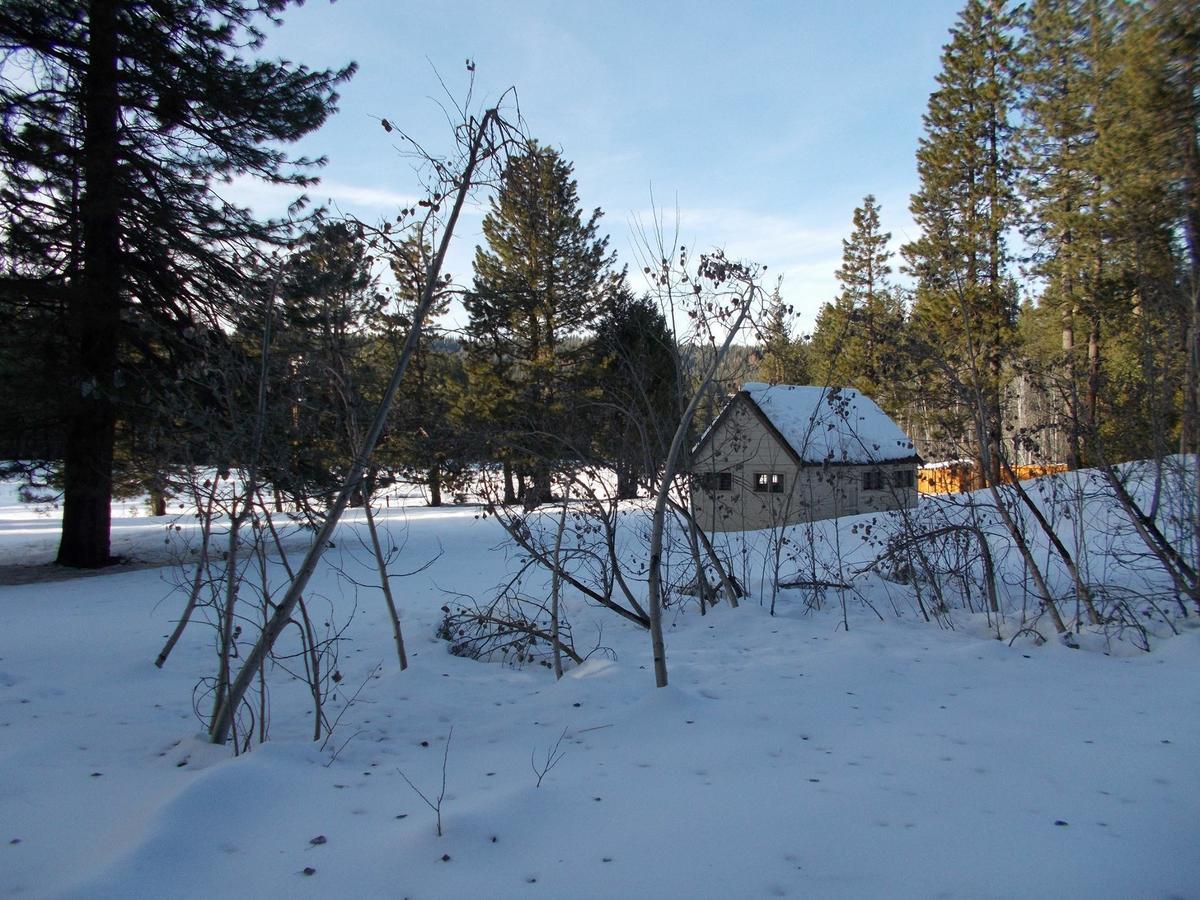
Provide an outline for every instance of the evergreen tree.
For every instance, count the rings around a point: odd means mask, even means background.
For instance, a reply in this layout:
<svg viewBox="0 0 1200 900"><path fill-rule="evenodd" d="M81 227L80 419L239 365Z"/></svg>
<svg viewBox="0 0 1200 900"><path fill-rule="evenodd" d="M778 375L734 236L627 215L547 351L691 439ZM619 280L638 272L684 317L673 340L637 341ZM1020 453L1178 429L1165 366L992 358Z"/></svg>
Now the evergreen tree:
<svg viewBox="0 0 1200 900"><path fill-rule="evenodd" d="M904 326L904 309L898 290L890 282L892 252L887 248L892 234L882 231L877 203L871 194L853 214L853 230L849 238L843 240L843 263L834 275L843 287L834 303L827 303L819 313L812 340L813 369L817 383L833 386L852 386L874 399L891 414L897 414L903 404L905 378L901 348Z"/></svg>
<svg viewBox="0 0 1200 900"><path fill-rule="evenodd" d="M1150 244L1162 246L1164 217L1169 223L1165 230L1175 255L1175 273L1167 305L1182 327L1182 340L1170 342L1181 349L1183 368L1180 449L1194 453L1200 451L1200 17L1190 0L1162 0L1153 4L1129 6L1130 25L1124 30L1122 46L1125 51L1118 87L1136 108L1136 128L1141 137L1128 151L1133 160L1151 155L1162 163L1156 185L1142 196L1141 208L1152 210L1164 199L1166 216L1152 215L1150 228L1138 228L1139 234L1150 234ZM1135 126L1135 120L1122 117L1117 124L1122 127ZM1161 259L1161 254L1144 253L1148 258ZM1126 85L1137 86L1134 91L1124 91Z"/></svg>
<svg viewBox="0 0 1200 900"><path fill-rule="evenodd" d="M756 378L761 381L772 384L808 384L811 379L810 357L812 348L808 341L793 336L791 321L795 310L783 301L778 284L773 292L766 314L767 319L761 331L761 349Z"/></svg>
<svg viewBox="0 0 1200 900"><path fill-rule="evenodd" d="M673 339L663 314L648 297L636 298L624 287L613 293L598 327L593 345L596 386L586 419L595 427L594 443L599 456L616 471L618 498L627 500L637 496L639 484L659 468L668 449L676 421L677 371Z"/></svg>
<svg viewBox="0 0 1200 900"><path fill-rule="evenodd" d="M489 425L491 445L496 456L526 471L535 478L528 501L535 504L550 495L550 460L574 454L590 444L585 423L571 413L584 372L586 345L577 340L594 326L603 309L604 298L616 288L620 276L610 272L616 256L607 251L607 237L598 237L599 208L583 219L571 167L555 150L531 142L524 152L509 159L498 194L482 224L488 247L476 248L474 287L463 299L468 315L470 406L464 413Z"/></svg>
<svg viewBox="0 0 1200 900"><path fill-rule="evenodd" d="M464 447L458 430L450 419L454 398L462 394L462 366L457 354L446 351L444 335L435 321L448 311L450 299L449 282L437 293L410 361L397 402L389 419L389 431L380 455L391 465L419 476L429 491L429 506L441 506L444 486L464 469ZM411 237L397 246L390 262L396 281L396 313L385 317L389 336L382 341L379 348L388 347L386 370L390 370L398 342L406 336L412 313L420 299L431 250L425 242Z"/></svg>
<svg viewBox="0 0 1200 900"><path fill-rule="evenodd" d="M122 365L125 347L155 354L221 314L214 306L236 294L242 273L233 252L244 241L270 239L276 230L224 199L221 184L238 175L256 175L275 183L306 185L308 159L290 159L272 144L297 139L321 125L334 108L336 84L352 75L353 65L337 71L312 71L297 64L252 59L264 38L258 24L277 21L291 0L8 0L0 5L0 169L6 186L0 193L0 221L5 249L1 288L7 297L57 310L70 346L66 385L63 530L58 562L76 567L108 564L113 451L117 422L130 393L138 388L138 370Z"/></svg>
<svg viewBox="0 0 1200 900"><path fill-rule="evenodd" d="M1022 49L1023 123L1020 133L1025 175L1022 188L1033 217L1025 231L1034 253L1035 270L1046 282L1040 303L1057 311L1061 328L1061 378L1068 423L1068 468L1078 467L1081 457L1079 436L1095 425L1100 369L1101 322L1114 287L1105 247L1105 188L1099 166L1102 107L1110 98L1113 27L1106 0L1037 0L1029 8ZM1081 322L1088 340L1082 347L1076 336Z"/></svg>
<svg viewBox="0 0 1200 900"><path fill-rule="evenodd" d="M1030 6L1023 48L1023 93L1021 142L1025 175L1022 182L1031 217L1026 230L1045 288L1038 303L1056 312L1061 326L1061 355L1056 365L1069 424L1067 462L1072 466L1088 461L1097 439L1106 444L1106 457L1165 453L1164 439L1176 423L1175 396L1182 377L1182 327L1173 236L1180 221L1171 204L1172 186L1179 178L1172 170L1165 81L1164 43L1143 9L1101 0L1039 0ZM1154 435L1159 447L1129 438Z"/></svg>
<svg viewBox="0 0 1200 900"><path fill-rule="evenodd" d="M302 503L313 496L326 498L341 484L347 448L358 444L359 431L372 409L365 395L371 375L365 358L371 325L379 320L385 299L377 289L367 245L345 223L318 224L303 235L287 259L276 287L274 335L269 350L274 386L272 394L274 425L268 432L284 443L269 454L273 465L269 475L276 488ZM250 320L246 343L252 356L257 356L261 322Z"/></svg>
<svg viewBox="0 0 1200 900"><path fill-rule="evenodd" d="M1014 16L1003 0L968 0L943 50L937 90L930 96L917 157L920 186L909 207L922 235L901 249L911 273L917 277L912 333L924 356L937 364L925 372L922 387L940 410L961 403L969 418L941 423L960 441L970 433L987 477L998 481L1002 437L1001 398L1004 357L1011 347L1017 295L1010 277L1005 232L1015 224L1014 165L1010 123L1015 101Z"/></svg>

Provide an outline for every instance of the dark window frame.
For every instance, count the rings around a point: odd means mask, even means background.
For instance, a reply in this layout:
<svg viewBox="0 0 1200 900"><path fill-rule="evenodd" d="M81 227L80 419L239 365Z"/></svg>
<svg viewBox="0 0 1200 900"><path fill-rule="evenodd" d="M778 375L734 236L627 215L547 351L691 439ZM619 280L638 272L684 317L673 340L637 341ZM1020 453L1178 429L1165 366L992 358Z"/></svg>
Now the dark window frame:
<svg viewBox="0 0 1200 900"><path fill-rule="evenodd" d="M729 472L704 472L698 474L697 478L700 488L710 493L723 492L732 492L732 474Z"/></svg>
<svg viewBox="0 0 1200 900"><path fill-rule="evenodd" d="M777 472L757 472L754 474L753 491L756 493L783 493L784 489L784 474Z"/></svg>

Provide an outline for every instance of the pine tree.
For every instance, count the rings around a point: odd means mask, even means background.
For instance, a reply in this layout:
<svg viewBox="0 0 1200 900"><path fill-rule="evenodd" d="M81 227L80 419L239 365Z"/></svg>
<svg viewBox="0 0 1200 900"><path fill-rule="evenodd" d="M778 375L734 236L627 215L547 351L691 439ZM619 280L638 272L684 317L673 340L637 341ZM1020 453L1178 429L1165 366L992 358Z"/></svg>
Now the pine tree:
<svg viewBox="0 0 1200 900"><path fill-rule="evenodd" d="M852 234L843 242L843 263L834 275L843 287L834 303L827 303L819 313L812 340L813 370L817 383L833 386L852 386L871 397L893 416L901 409L905 378L901 348L904 326L904 309L898 290L890 281L892 252L887 248L892 234L882 231L877 204L873 195L867 195L862 206L854 210Z"/></svg>
<svg viewBox="0 0 1200 900"><path fill-rule="evenodd" d="M810 343L803 338L794 337L791 321L794 314L793 308L784 302L778 284L771 297L766 313L766 320L761 333L761 349L756 378L761 381L772 384L808 384L811 378L810 357Z"/></svg>
<svg viewBox="0 0 1200 900"><path fill-rule="evenodd" d="M550 461L588 446L586 426L570 413L573 394L581 382L586 345L577 340L592 328L602 312L604 298L614 290L620 277L610 272L616 256L607 251L607 237L598 237L599 208L583 219L571 166L552 149L530 142L524 153L513 156L507 164L500 189L482 225L488 247L476 248L474 286L463 301L470 318L468 374L473 417L490 423L492 451L535 477L528 502L536 503L549 496Z"/></svg>
<svg viewBox="0 0 1200 900"><path fill-rule="evenodd" d="M970 435L987 477L998 481L1002 437L1001 398L1004 359L1012 345L1017 293L1010 277L1005 232L1015 224L1014 168L1011 121L1015 100L1014 17L1003 0L968 0L943 51L937 90L930 96L917 157L920 186L909 207L922 235L901 249L909 270L918 280L913 311L913 336L936 365L925 373L922 390L938 395L933 404L943 409L956 402L969 412L969 419L948 423L958 440Z"/></svg>
<svg viewBox="0 0 1200 900"><path fill-rule="evenodd" d="M138 372L122 365L123 347L164 347L194 330L199 319L218 320L215 305L235 294L241 273L233 252L243 241L269 239L274 230L224 198L222 183L240 174L303 187L310 159L290 159L272 143L295 140L321 125L334 108L336 84L352 75L353 65L337 71L312 71L300 65L251 59L263 40L261 21L276 22L291 0L8 0L0 6L0 167L6 186L0 194L0 226L5 244L4 294L63 311L60 326L71 342L64 468L64 517L58 562L76 567L108 564L113 448L117 422Z"/></svg>
<svg viewBox="0 0 1200 900"><path fill-rule="evenodd" d="M1106 445L1105 456L1161 455L1177 417L1173 399L1183 376L1181 306L1177 292L1177 262L1173 243L1181 218L1171 204L1179 172L1173 171L1166 80L1166 45L1143 9L1106 0L1040 0L1030 7L1023 47L1023 92L1021 141L1025 171L1022 186L1032 216L1026 230L1045 288L1038 302L1057 312L1062 334L1059 382L1066 397L1069 466L1091 461L1097 440ZM1086 355L1076 334L1086 333Z"/></svg>
<svg viewBox="0 0 1200 900"><path fill-rule="evenodd" d="M1025 232L1034 252L1035 270L1047 283L1039 302L1057 311L1061 327L1061 386L1065 394L1068 425L1067 466L1075 469L1081 462L1080 435L1095 427L1100 373L1101 324L1114 287L1105 247L1105 187L1099 167L1102 108L1110 99L1113 27L1106 0L1039 0L1029 7L1022 47L1022 126L1019 137L1024 169L1023 192L1033 216ZM1081 323L1087 337L1085 362L1077 336Z"/></svg>
<svg viewBox="0 0 1200 900"><path fill-rule="evenodd" d="M1200 453L1200 17L1190 0L1161 0L1155 4L1130 7L1131 27L1126 29L1123 45L1129 52L1122 70L1130 83L1153 86L1134 95L1146 140L1131 153L1144 156L1151 147L1156 157L1163 160L1170 235L1178 238L1176 272L1172 304L1183 326L1183 399L1179 446L1184 452ZM1120 122L1130 126L1128 118Z"/></svg>
<svg viewBox="0 0 1200 900"><path fill-rule="evenodd" d="M660 467L671 439L676 418L677 370L673 339L661 310L647 297L637 298L624 286L611 295L593 341L595 389L585 417L594 427L594 444L598 456L616 472L619 499L636 498L639 486Z"/></svg>
<svg viewBox="0 0 1200 900"><path fill-rule="evenodd" d="M449 281L445 287L437 292L409 364L397 403L389 419L389 432L380 456L390 464L419 476L429 490L429 506L441 506L444 486L463 468L463 442L450 417L455 395L461 395L462 366L458 357L438 347L446 340L436 321L448 311L450 302ZM406 336L412 313L420 299L431 250L427 243L414 237L402 242L395 248L390 263L396 282L396 312L384 318L390 336ZM392 338L386 336L380 343L380 349L391 348L385 369L390 369L395 347L390 347Z"/></svg>
<svg viewBox="0 0 1200 900"><path fill-rule="evenodd" d="M270 430L286 443L273 454L276 469L269 474L277 488L302 502L315 495L326 499L341 484L347 447L354 447L359 438L358 431L372 409L366 394L370 377L365 358L371 325L379 320L385 299L378 290L367 245L344 223L325 223L309 229L296 244L283 267L276 291L274 336L269 349L273 379L274 417L285 420ZM251 320L247 343L257 356L258 331L262 324Z"/></svg>

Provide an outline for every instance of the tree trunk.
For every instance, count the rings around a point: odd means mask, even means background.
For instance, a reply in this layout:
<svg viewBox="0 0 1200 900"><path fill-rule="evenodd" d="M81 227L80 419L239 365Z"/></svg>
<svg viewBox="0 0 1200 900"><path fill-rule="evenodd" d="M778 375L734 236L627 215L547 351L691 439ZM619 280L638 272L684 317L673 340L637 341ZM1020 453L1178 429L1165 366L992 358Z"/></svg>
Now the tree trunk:
<svg viewBox="0 0 1200 900"><path fill-rule="evenodd" d="M510 462L505 461L502 463L503 483L503 502L507 505L512 505L516 503L517 495L514 486L514 479L512 466Z"/></svg>
<svg viewBox="0 0 1200 900"><path fill-rule="evenodd" d="M522 502L526 510L531 510L552 499L553 492L550 465L544 461L539 461L536 465L527 490L522 489Z"/></svg>
<svg viewBox="0 0 1200 900"><path fill-rule="evenodd" d="M68 304L73 354L72 388L64 469L64 498L62 527L57 563L86 569L109 565L112 486L112 468L116 414L112 396L121 308L121 282L118 159L117 26L116 4L108 0L94 0L89 5L88 65L83 84L85 119L83 146L84 188L80 206L83 250L82 275L69 294Z"/></svg>
<svg viewBox="0 0 1200 900"><path fill-rule="evenodd" d="M1094 442L1098 434L1099 425L1098 418L1098 400L1100 385L1100 370L1101 366L1100 353L1100 317L1098 311L1093 311L1089 332L1088 359L1088 369L1085 404L1085 433L1088 442ZM1084 463L1089 465L1093 463L1096 455L1094 447L1088 447L1086 442Z"/></svg>
<svg viewBox="0 0 1200 900"><path fill-rule="evenodd" d="M154 517L164 517L167 513L167 495L161 484L157 483L157 478L155 483L150 485L148 493L149 499L150 515Z"/></svg>
<svg viewBox="0 0 1200 900"><path fill-rule="evenodd" d="M371 424L351 465L333 507L312 542L303 562L231 686L225 701L212 723L209 732L212 743L225 744L234 724L236 711L257 669L291 620L292 615L353 493L358 490L379 439L410 360L420 338L422 326L434 301L436 289L449 244L468 193L474 183L473 176L482 152L485 138L494 139L493 129L498 119L497 110L489 109L476 127L461 177L457 184L454 203L443 229L438 249L426 272L426 279L421 299L412 316L412 325Z"/></svg>
<svg viewBox="0 0 1200 900"><path fill-rule="evenodd" d="M648 589L649 622L656 687L660 688L668 686L668 675L662 619L663 606L662 563L665 514L670 492L687 435L699 404L706 395L716 373L750 312L755 287L749 286L740 309L719 349L714 355L690 400L683 410L665 458L652 513L647 577Z"/></svg>
<svg viewBox="0 0 1200 900"><path fill-rule="evenodd" d="M617 498L621 500L637 499L638 494L638 481L636 468L630 460L618 460L616 469L617 483Z"/></svg>
<svg viewBox="0 0 1200 900"><path fill-rule="evenodd" d="M1062 347L1065 363L1065 371L1068 393L1066 406L1067 422L1067 453L1066 464L1069 471L1075 471L1080 466L1080 431L1078 381L1076 376L1074 326L1074 314L1073 305L1069 302L1064 302L1062 313Z"/></svg>
<svg viewBox="0 0 1200 900"><path fill-rule="evenodd" d="M562 540L565 529L567 516L567 491L564 495L554 543L551 595L551 632L553 659L553 669L556 680L561 679L563 675L561 637L560 633L561 561Z"/></svg>
<svg viewBox="0 0 1200 900"><path fill-rule="evenodd" d="M442 503L440 468L436 463L429 470L427 474L427 481L430 493L429 507L440 507Z"/></svg>
<svg viewBox="0 0 1200 900"><path fill-rule="evenodd" d="M367 487L366 491L368 498L365 508L366 520L381 587L392 626L394 643L396 647L400 669L404 671L408 666L408 662L401 624L391 587L389 574L387 570L387 562L378 533L370 498L373 496L376 473L372 470L367 477Z"/></svg>

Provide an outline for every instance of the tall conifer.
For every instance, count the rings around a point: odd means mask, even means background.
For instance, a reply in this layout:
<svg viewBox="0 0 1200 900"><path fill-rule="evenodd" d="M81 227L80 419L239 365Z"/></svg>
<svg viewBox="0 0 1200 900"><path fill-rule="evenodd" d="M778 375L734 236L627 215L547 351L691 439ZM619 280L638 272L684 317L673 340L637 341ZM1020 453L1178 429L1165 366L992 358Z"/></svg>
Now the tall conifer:
<svg viewBox="0 0 1200 900"><path fill-rule="evenodd" d="M554 150L531 141L525 152L508 161L500 189L482 225L488 246L476 249L474 287L463 300L468 313L470 399L478 418L490 419L493 448L502 459L517 463L535 478L528 501L534 503L549 496L549 461L587 444L585 428L571 413L571 393L579 384L580 369L587 357L579 338L589 331L602 313L604 295L616 289L620 278L611 271L615 258L598 232L599 208L584 219L570 165Z"/></svg>
<svg viewBox="0 0 1200 900"><path fill-rule="evenodd" d="M892 252L887 248L892 235L882 230L878 205L873 195L867 195L853 214L853 231L848 239L843 239L843 263L834 275L843 287L836 300L825 305L819 313L812 340L813 369L817 382L832 386L853 386L874 399L890 413L896 414L902 402L904 383L902 343L904 324L903 305L897 290L890 280Z"/></svg>
<svg viewBox="0 0 1200 900"><path fill-rule="evenodd" d="M1014 169L1011 122L1015 100L1014 15L1003 0L968 0L943 51L937 90L930 96L917 157L920 188L909 205L922 236L901 248L910 272L918 278L913 313L914 338L922 342L927 356L936 361L926 381L927 388L941 384L945 395L934 402L943 408L951 401L961 403L971 416L957 424L957 438L971 438L988 477L997 480L1002 437L1001 396L1004 357L1011 346L1017 295L1008 271L1010 261L1005 236L1015 222Z"/></svg>
<svg viewBox="0 0 1200 900"><path fill-rule="evenodd" d="M214 301L236 291L242 272L233 252L243 241L269 239L273 232L230 199L228 181L237 175L254 175L275 183L306 185L309 160L288 158L274 144L295 140L321 125L334 108L335 86L354 70L314 71L290 62L253 59L263 40L262 21L278 21L289 0L8 0L0 5L0 169L5 183L0 202L6 266L0 281L6 296L63 310L61 326L71 343L64 470L64 515L58 562L76 567L108 564L114 435L121 408L139 372L121 370L122 349L136 344L143 349L189 333L201 318L217 321Z"/></svg>

